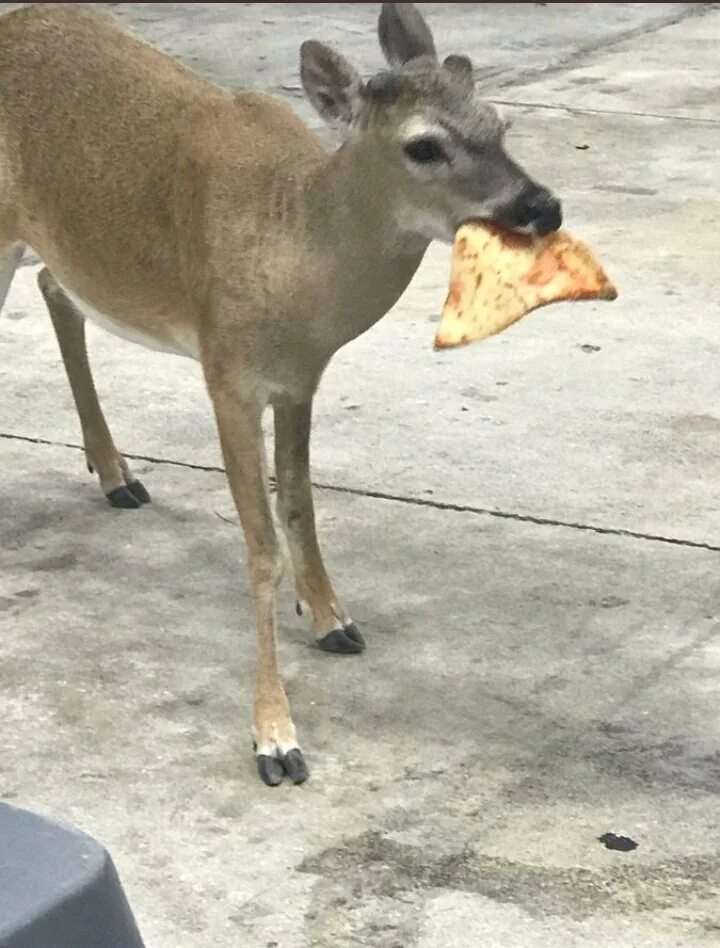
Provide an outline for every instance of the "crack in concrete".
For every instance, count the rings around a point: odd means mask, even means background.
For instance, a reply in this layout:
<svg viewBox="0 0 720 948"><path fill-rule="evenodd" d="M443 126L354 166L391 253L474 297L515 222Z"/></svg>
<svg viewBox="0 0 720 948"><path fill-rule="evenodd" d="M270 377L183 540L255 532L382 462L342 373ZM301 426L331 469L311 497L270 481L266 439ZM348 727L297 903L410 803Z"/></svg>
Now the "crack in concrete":
<svg viewBox="0 0 720 948"><path fill-rule="evenodd" d="M504 82L501 77L495 88L507 88L523 86L544 78L558 74L580 64L583 59L595 53L604 51L640 36L644 37L667 27L676 25L687 20L703 16L717 8L717 3L705 2L694 5L685 11L669 15L654 22L641 24L611 37L606 37L573 50L568 56L546 66L532 68L512 75Z"/></svg>
<svg viewBox="0 0 720 948"><path fill-rule="evenodd" d="M312 486L319 490L439 510L470 514L523 523L569 529L605 536L614 536L720 553L720 545L687 539L637 531L616 527L611 527L493 509L436 500L405 496L382 491L344 486L312 480ZM130 460L184 468L204 472L225 474L225 468L218 466L200 464L126 452L122 455ZM35 437L0 432L0 440L11 440L40 445L65 448L78 451L85 451L81 445ZM274 486L274 477L269 479Z"/></svg>
<svg viewBox="0 0 720 948"><path fill-rule="evenodd" d="M559 104L547 104L523 101L515 101L495 98L491 98L486 101L505 107L529 108L543 110L555 110L580 115L611 115L657 119L714 126L720 125L720 120L688 116L626 110L601 109L571 106Z"/></svg>

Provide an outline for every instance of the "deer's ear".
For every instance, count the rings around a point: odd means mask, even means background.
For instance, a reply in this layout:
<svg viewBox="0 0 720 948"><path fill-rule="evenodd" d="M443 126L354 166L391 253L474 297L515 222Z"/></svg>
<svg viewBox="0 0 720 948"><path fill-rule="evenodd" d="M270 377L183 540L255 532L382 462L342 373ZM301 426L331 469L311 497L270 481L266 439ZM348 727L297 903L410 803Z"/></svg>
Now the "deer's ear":
<svg viewBox="0 0 720 948"><path fill-rule="evenodd" d="M433 37L423 17L413 3L383 3L378 24L378 33L380 45L389 64L393 66L399 66L413 59L423 56L437 58Z"/></svg>
<svg viewBox="0 0 720 948"><path fill-rule="evenodd" d="M362 81L360 76L351 64L341 55L326 45L310 39L301 45L301 79L306 95L320 116L330 125L350 127L362 104Z"/></svg>
<svg viewBox="0 0 720 948"><path fill-rule="evenodd" d="M467 56L461 55L450 55L444 61L443 65L454 77L464 84L469 87L473 87L473 68L471 60Z"/></svg>

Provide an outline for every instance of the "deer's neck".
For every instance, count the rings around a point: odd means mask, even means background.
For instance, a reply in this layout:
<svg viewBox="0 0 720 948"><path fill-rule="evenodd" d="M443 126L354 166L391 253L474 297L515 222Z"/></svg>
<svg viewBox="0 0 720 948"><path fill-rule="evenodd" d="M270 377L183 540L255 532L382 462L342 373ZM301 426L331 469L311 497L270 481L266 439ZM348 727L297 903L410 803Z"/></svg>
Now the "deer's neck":
<svg viewBox="0 0 720 948"><path fill-rule="evenodd" d="M308 209L313 225L313 245L323 262L322 268L325 284L329 289L328 303L333 313L333 323L342 338L341 345L365 331L386 314L403 293L417 269L429 244L428 240L402 232L397 221L395 200L374 168L372 157L351 146L346 146L324 158L311 174L306 195Z"/></svg>

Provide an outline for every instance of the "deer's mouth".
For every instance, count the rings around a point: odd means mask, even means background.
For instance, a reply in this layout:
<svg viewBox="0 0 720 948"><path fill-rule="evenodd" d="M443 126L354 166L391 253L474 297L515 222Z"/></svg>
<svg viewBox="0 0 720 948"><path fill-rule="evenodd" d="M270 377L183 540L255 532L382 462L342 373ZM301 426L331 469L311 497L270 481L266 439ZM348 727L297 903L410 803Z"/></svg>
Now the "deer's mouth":
<svg viewBox="0 0 720 948"><path fill-rule="evenodd" d="M461 223L476 223L482 226L492 225L510 233L544 237L560 229L562 222L562 208L560 202L550 190L531 182L510 202L498 202L494 207L491 203L475 205L478 213L467 215Z"/></svg>
<svg viewBox="0 0 720 948"><path fill-rule="evenodd" d="M465 219L459 227L466 226L480 228L489 233L498 236L506 247L523 247L531 243L534 236L534 233L526 229L510 228L490 218L482 218L474 217Z"/></svg>

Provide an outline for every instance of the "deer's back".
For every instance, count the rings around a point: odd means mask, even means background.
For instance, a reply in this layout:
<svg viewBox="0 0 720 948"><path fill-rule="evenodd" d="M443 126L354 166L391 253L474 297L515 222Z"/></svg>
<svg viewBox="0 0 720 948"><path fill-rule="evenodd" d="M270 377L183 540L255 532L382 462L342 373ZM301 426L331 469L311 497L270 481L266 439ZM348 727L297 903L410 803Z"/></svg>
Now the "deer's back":
<svg viewBox="0 0 720 948"><path fill-rule="evenodd" d="M319 147L315 138L285 106L257 93L234 97L122 28L111 14L82 4L45 4L14 11L0 18L0 230L6 227L11 204L17 233L0 235L23 240L34 248L61 280L105 310L111 305L131 306L133 293L147 299L149 292L166 301L178 291L178 271L183 253L198 235L177 231L190 228L198 189L207 187L203 178L221 175L245 182L240 192L253 202L253 175L262 178L274 164L280 164L289 139L315 155ZM238 188L227 189L234 199Z"/></svg>
<svg viewBox="0 0 720 948"><path fill-rule="evenodd" d="M103 213L109 215L117 227L119 218L142 212L152 226L154 213L162 212L183 116L192 100L219 98L224 94L149 45L123 31L105 11L83 6L45 5L23 8L0 19L0 132L26 230L33 220L74 232L80 242L96 243L99 235L86 233L89 213L95 226Z"/></svg>

